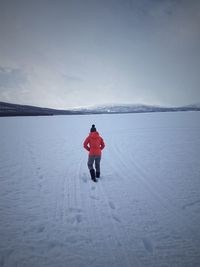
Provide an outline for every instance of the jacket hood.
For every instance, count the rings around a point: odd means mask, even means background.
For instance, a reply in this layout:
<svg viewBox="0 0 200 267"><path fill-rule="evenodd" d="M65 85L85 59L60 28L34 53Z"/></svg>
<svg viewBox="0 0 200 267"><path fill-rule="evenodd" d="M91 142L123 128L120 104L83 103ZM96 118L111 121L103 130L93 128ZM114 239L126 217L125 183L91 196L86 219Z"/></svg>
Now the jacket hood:
<svg viewBox="0 0 200 267"><path fill-rule="evenodd" d="M98 138L99 136L99 134L96 130L95 132L92 132L88 135L92 138Z"/></svg>

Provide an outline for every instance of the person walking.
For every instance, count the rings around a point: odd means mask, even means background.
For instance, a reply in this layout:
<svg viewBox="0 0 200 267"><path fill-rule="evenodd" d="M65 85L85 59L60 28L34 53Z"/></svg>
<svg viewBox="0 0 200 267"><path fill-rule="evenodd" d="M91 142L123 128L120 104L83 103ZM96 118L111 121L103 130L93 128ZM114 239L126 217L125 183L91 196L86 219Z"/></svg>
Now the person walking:
<svg viewBox="0 0 200 267"><path fill-rule="evenodd" d="M97 179L95 179L100 177L100 170L101 152L104 149L105 145L103 138L100 136L96 129L94 124L93 124L90 130L90 134L88 136L85 140L83 144L84 148L88 151L89 151L88 163L87 164L90 172L91 178L94 182L97 182ZM94 161L95 163L95 170L93 167Z"/></svg>

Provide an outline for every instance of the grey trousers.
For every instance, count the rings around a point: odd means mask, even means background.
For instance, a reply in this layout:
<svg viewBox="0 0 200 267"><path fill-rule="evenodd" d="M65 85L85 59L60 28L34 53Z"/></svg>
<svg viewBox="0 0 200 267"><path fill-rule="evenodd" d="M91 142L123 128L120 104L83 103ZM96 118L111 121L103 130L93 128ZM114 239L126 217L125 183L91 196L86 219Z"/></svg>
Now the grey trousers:
<svg viewBox="0 0 200 267"><path fill-rule="evenodd" d="M97 172L100 172L100 166L101 156L89 156L88 159L88 166L89 170L93 169L93 165L95 161L95 168Z"/></svg>

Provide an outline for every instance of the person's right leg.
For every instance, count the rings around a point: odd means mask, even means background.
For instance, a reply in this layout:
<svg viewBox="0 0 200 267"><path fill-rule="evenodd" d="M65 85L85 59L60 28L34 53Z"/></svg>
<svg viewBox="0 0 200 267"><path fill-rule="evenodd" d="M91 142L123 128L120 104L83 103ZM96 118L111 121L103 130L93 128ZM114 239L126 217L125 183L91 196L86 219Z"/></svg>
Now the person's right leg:
<svg viewBox="0 0 200 267"><path fill-rule="evenodd" d="M96 176L98 179L100 176L100 166L101 156L96 156L95 158L95 162Z"/></svg>

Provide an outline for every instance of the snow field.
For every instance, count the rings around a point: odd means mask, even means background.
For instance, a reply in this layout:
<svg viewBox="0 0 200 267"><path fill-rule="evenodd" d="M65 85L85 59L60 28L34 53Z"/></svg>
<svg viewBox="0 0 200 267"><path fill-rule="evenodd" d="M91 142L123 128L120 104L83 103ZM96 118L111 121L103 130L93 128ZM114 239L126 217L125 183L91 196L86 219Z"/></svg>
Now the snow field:
<svg viewBox="0 0 200 267"><path fill-rule="evenodd" d="M32 117L0 118L0 146L1 150L0 167L0 266L7 267L18 266L22 267L65 266L75 267L80 266L137 266L181 266L200 266L200 178L200 112L177 112L175 113L157 113L110 115ZM87 152L83 149L82 144L89 131L92 124L96 125L106 144L101 163L102 175L97 184L93 183L90 179L87 167Z"/></svg>

